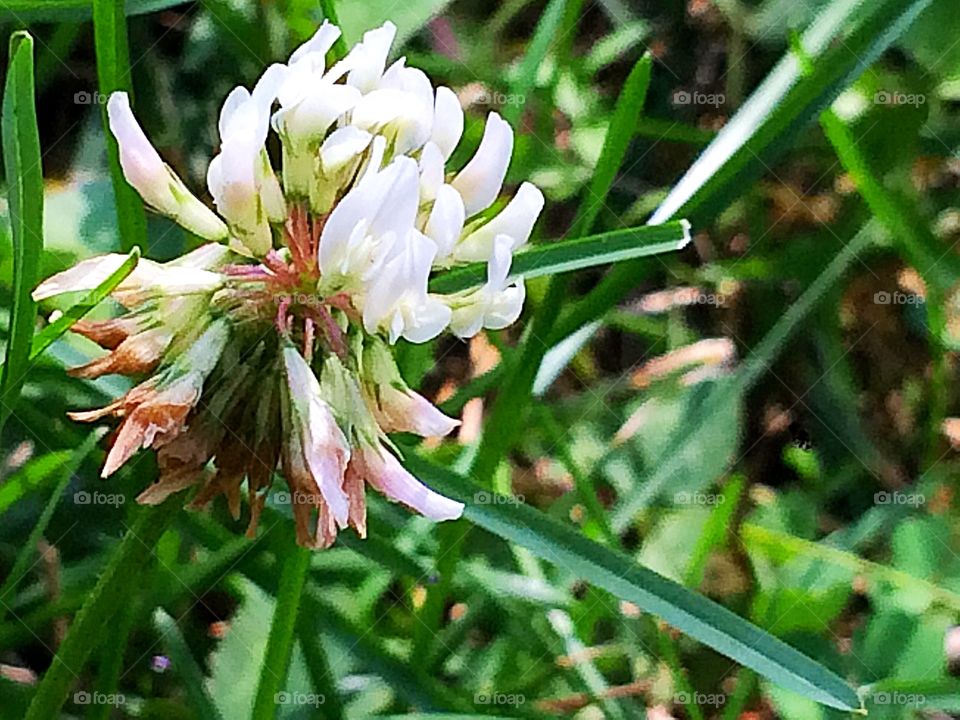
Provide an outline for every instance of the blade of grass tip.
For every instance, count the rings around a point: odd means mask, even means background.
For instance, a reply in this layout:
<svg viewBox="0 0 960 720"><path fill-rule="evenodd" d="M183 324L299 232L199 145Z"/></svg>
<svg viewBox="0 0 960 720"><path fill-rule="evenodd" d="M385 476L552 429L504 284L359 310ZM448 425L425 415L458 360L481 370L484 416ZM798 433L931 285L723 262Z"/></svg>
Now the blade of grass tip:
<svg viewBox="0 0 960 720"><path fill-rule="evenodd" d="M344 716L344 708L336 684L336 678L331 668L325 648L323 647L321 635L317 630L317 617L305 611L300 613L298 620L298 637L312 684L312 690L323 696L323 715L328 720L342 720Z"/></svg>
<svg viewBox="0 0 960 720"><path fill-rule="evenodd" d="M681 220L654 226L641 226L543 244L529 246L514 254L509 279L529 279L568 272L676 251L690 242L689 223ZM454 268L431 279L430 288L431 292L452 293L481 285L486 281L487 265L483 261Z"/></svg>
<svg viewBox="0 0 960 720"><path fill-rule="evenodd" d="M126 21L124 13L124 0L93 0L93 14L94 38L102 117L115 200L121 248L126 252L137 246L146 246L147 236L146 215L140 195L126 182L120 165L118 143L109 129L105 100L113 92L123 90L132 93L132 84Z"/></svg>
<svg viewBox="0 0 960 720"><path fill-rule="evenodd" d="M4 366L0 378L0 433L17 402L27 368L36 318L36 306L30 294L39 279L39 267L43 246L43 179L39 138L36 118L32 37L27 32L16 32L11 37L9 45L9 61L2 104L2 143L13 244L13 275L10 326Z"/></svg>
<svg viewBox="0 0 960 720"><path fill-rule="evenodd" d="M202 671L194 657L174 618L161 608L157 608L153 616L153 623L162 639L163 646L171 660L175 671L182 681L191 706L196 712L198 717L213 720L223 720L214 702L207 692Z"/></svg>
<svg viewBox="0 0 960 720"><path fill-rule="evenodd" d="M791 146L791 141L871 63L905 31L932 0L881 0L867 5L860 0L835 0L821 11L802 37L803 48L814 60L814 73L805 76L793 51L785 55L675 186L650 220L652 225L677 217L688 217L696 224L708 222L757 177L766 172L777 156ZM600 326L596 321L636 286L637 275L643 267L634 261L617 265L582 299L561 320L554 335L549 338L551 345L591 322L594 333Z"/></svg>
<svg viewBox="0 0 960 720"><path fill-rule="evenodd" d="M35 359L54 342L73 327L80 319L106 299L115 288L135 269L140 257L140 249L135 247L130 252L127 258L120 267L81 300L67 310L59 317L50 323L34 336L30 356L31 361Z"/></svg>
<svg viewBox="0 0 960 720"><path fill-rule="evenodd" d="M324 18L334 25L341 27L336 10L336 5L335 0L320 0L321 11ZM345 39L341 33L330 51L332 57L328 59L336 60L341 59L347 55L348 49Z"/></svg>
<svg viewBox="0 0 960 720"><path fill-rule="evenodd" d="M45 507L24 544L18 553L13 565L0 589L0 618L4 615L7 607L8 597L16 588L29 569L29 564L37 548L38 542L47 528L60 499L82 462L95 446L102 433L98 430L90 434L80 447L75 450L69 460L60 467L60 478L55 485Z"/></svg>
<svg viewBox="0 0 960 720"><path fill-rule="evenodd" d="M857 695L836 673L720 605L637 563L633 558L590 541L560 522L527 505L508 502L504 497L488 503L473 502L478 485L410 452L406 457L406 466L435 490L465 504L464 518L471 523L522 547L587 583L603 589L659 617L671 626L782 686L827 706L845 710L856 710L861 706Z"/></svg>
<svg viewBox="0 0 960 720"><path fill-rule="evenodd" d="M860 254L876 242L881 231L876 221L871 220L842 248L821 273L808 287L796 302L791 305L759 343L755 346L734 376L717 382L696 411L687 415L684 422L684 431L661 462L655 463L655 469L637 483L639 491L624 500L612 515L611 522L615 531L621 532L629 525L637 511L657 497L669 484L682 465L686 452L697 440L708 419L715 417L729 402L737 402L767 371L786 346L787 341L830 289L837 283Z"/></svg>
<svg viewBox="0 0 960 720"><path fill-rule="evenodd" d="M105 624L116 615L121 604L127 602L128 594L136 585L130 580L137 577L152 558L153 547L181 509L183 498L176 494L158 506L139 509L136 518L111 556L105 569L74 619L50 666L41 680L24 720L48 720L57 716L67 698L71 685L81 673L92 650L97 646Z"/></svg>
<svg viewBox="0 0 960 720"><path fill-rule="evenodd" d="M520 66L516 82L511 89L512 94L520 99L529 97L535 86L537 75L552 45L556 41L564 15L565 7L568 2L577 2L577 0L550 0L539 20ZM524 102L512 102L503 109L504 117L512 126L516 125L524 108Z"/></svg>
<svg viewBox="0 0 960 720"><path fill-rule="evenodd" d="M269 633L252 713L251 720L272 720L280 709L275 696L283 690L294 647L295 631L301 600L307 580L312 551L294 544L292 531L286 539L288 546L279 557L282 565L274 613Z"/></svg>

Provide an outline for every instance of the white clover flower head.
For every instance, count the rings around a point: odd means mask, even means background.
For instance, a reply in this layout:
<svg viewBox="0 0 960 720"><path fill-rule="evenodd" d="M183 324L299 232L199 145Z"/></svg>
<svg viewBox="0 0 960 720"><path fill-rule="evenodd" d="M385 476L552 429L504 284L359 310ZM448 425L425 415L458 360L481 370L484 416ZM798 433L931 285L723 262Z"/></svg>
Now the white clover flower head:
<svg viewBox="0 0 960 720"><path fill-rule="evenodd" d="M513 149L513 129L495 112L489 113L479 148L457 173L447 166L464 133L464 113L453 89L433 86L427 75L400 58L388 63L396 29L391 22L367 32L348 54L328 67L327 58L341 31L327 21L284 64L270 65L250 90L239 86L226 97L218 122L220 146L207 171L207 182L217 213L193 196L146 138L124 93L115 93L108 101L109 126L118 143L123 174L148 205L209 243L170 263L143 260L112 294L127 311L115 319L79 323L74 328L110 352L72 372L91 379L110 372L150 377L107 408L73 414L86 422L113 415L122 421L103 473L109 476L142 447L156 448L161 479L139 497L153 504L186 487L200 485L195 506L224 494L233 515L241 513L241 488L246 484L253 533L277 470L287 481L300 544L326 548L345 527L366 535L366 485L436 521L458 517L464 506L434 493L404 469L385 434L405 431L426 437L447 435L459 424L403 383L390 347L400 340L421 344L447 331L464 338L514 323L526 297L522 279L510 275L513 253L527 243L545 202L539 189L527 182L499 210L494 207L502 192ZM39 285L34 299L95 288L121 266L123 255L91 258ZM473 262L487 264L487 281L480 287L447 295L430 292L431 277L455 265ZM271 131L278 135L281 152L276 170L267 149Z"/></svg>

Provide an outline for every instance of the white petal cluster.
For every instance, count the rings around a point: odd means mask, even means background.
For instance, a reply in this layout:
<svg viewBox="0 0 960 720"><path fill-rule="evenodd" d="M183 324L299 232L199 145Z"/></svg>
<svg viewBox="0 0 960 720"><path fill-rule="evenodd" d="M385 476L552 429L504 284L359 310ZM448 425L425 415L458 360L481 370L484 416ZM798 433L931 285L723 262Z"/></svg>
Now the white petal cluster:
<svg viewBox="0 0 960 720"><path fill-rule="evenodd" d="M320 293L349 295L367 333L422 343L447 330L468 338L484 328L500 329L517 320L524 298L522 281L508 282L513 253L527 242L545 201L541 191L527 182L501 210L492 209L501 192L513 150L513 129L495 112L490 112L479 148L458 173L449 173L446 166L464 132L464 114L455 93L447 87L434 88L424 72L407 66L404 58L386 63L397 29L389 22L365 35L347 56L327 68L327 55L341 34L337 27L325 22L311 39L293 52L288 63L269 66L252 91L236 88L224 103L219 123L220 151L209 165L208 186L222 220L201 204L162 162L133 117L125 94L114 94L108 107L112 129L119 142L125 176L150 205L204 238L228 241L233 249L258 260L278 246L291 205L301 205L315 218L323 218L316 260ZM432 295L427 288L433 272L468 262L488 262L488 282L480 289L451 296ZM282 164L279 174L272 169L265 145L271 126L281 140Z"/></svg>

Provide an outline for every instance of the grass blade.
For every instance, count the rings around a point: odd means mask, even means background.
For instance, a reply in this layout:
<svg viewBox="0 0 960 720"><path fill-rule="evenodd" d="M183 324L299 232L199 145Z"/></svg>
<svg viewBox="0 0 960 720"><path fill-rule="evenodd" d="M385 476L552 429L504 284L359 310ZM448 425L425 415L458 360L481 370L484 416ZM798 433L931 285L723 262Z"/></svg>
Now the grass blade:
<svg viewBox="0 0 960 720"><path fill-rule="evenodd" d="M71 624L69 630L52 663L41 680L24 720L48 720L57 716L67 697L72 683L82 670L92 650L96 647L104 625L114 616L132 588L131 581L150 561L154 546L181 508L183 499L176 494L160 505L139 510L135 521L113 553L104 571Z"/></svg>
<svg viewBox="0 0 960 720"><path fill-rule="evenodd" d="M279 708L275 696L283 689L294 647L296 625L301 599L307 579L312 551L293 544L291 534L289 546L281 556L282 566L274 614L268 638L253 708L252 720L265 720L275 718Z"/></svg>
<svg viewBox="0 0 960 720"><path fill-rule="evenodd" d="M140 257L139 248L133 248L128 257L119 268L98 286L88 293L86 297L66 310L59 318L49 324L34 336L29 359L34 360L55 341L72 328L72 326L108 297L113 290L135 269Z"/></svg>
<svg viewBox="0 0 960 720"><path fill-rule="evenodd" d="M541 16L520 66L517 80L511 92L518 97L526 98L533 91L538 73L553 43L556 39L564 16L564 10L568 0L551 0ZM512 125L516 124L523 110L523 102L513 102L503 110L505 119Z"/></svg>
<svg viewBox="0 0 960 720"><path fill-rule="evenodd" d="M192 708L196 711L198 716L212 720L221 720L222 717L206 690L202 671L193 656L175 620L164 610L159 608L154 613L153 620L158 632L163 639L164 646L182 680Z"/></svg>
<svg viewBox="0 0 960 720"><path fill-rule="evenodd" d="M43 247L43 180L39 137L36 118L32 37L27 32L16 32L10 39L9 65L5 83L2 107L2 142L13 242L13 297L5 362L0 381L0 432L16 405L27 368L36 318L36 307L30 294L38 281L40 259Z"/></svg>
<svg viewBox="0 0 960 720"><path fill-rule="evenodd" d="M684 221L676 221L659 226L644 226L613 231L590 236L531 246L514 255L510 277L528 279L567 272L680 250L689 242L689 224ZM471 263L442 274L432 280L430 286L432 292L451 293L477 286L486 281L487 263Z"/></svg>
<svg viewBox="0 0 960 720"><path fill-rule="evenodd" d="M101 96L105 98L115 91L131 89L130 63L123 0L93 0L93 20L98 79ZM116 206L121 249L127 251L136 246L145 246L147 237L146 218L143 202L137 192L127 183L120 166L118 144L108 126L106 105L102 104L101 112L108 151L108 157Z"/></svg>
<svg viewBox="0 0 960 720"><path fill-rule="evenodd" d="M0 19L23 24L30 22L81 22L90 20L94 13L92 0L7 0L0 9ZM152 13L186 3L190 0L127 0L123 5L124 15L131 16Z"/></svg>
<svg viewBox="0 0 960 720"><path fill-rule="evenodd" d="M95 431L74 451L70 459L61 468L62 475L54 487L45 507L18 554L12 567L0 589L0 617L7 608L8 596L13 592L28 570L28 563L36 550L38 542L47 528L60 499L85 457L91 452L100 436L101 432Z"/></svg>
<svg viewBox="0 0 960 720"><path fill-rule="evenodd" d="M813 22L800 41L815 70L807 75L795 53L788 52L678 183L651 218L651 223L656 224L677 217L688 217L696 224L708 222L742 192L743 187L766 171L777 156L791 146L792 140L872 62L901 35L932 0L885 0L866 4L859 0L834 0ZM556 342L586 324L594 321L614 306L636 285L638 263L625 263L616 267L562 319L550 341Z"/></svg>
<svg viewBox="0 0 960 720"><path fill-rule="evenodd" d="M841 250L799 298L790 307L751 352L734 377L716 383L696 412L691 413L683 423L684 432L653 471L638 482L640 491L625 499L611 518L615 530L623 530L631 521L636 512L654 499L673 481L678 479L678 473L686 450L698 441L706 422L729 403L739 402L742 395L757 382L784 349L787 341L830 289L836 284L859 255L877 240L878 226L871 221Z"/></svg>
<svg viewBox="0 0 960 720"><path fill-rule="evenodd" d="M861 705L854 691L835 673L721 606L638 564L625 555L592 542L533 508L522 504L473 503L477 486L408 452L408 468L438 491L466 504L465 519L511 542L597 586L658 616L674 627L776 683L823 704L843 710L857 710Z"/></svg>

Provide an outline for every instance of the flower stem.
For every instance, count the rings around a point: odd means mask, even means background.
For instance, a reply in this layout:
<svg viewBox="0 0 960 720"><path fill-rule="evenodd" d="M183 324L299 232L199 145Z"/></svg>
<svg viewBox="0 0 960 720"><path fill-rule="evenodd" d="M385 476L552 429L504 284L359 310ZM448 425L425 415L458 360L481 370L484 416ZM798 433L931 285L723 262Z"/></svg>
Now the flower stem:
<svg viewBox="0 0 960 720"><path fill-rule="evenodd" d="M298 611L306 582L312 554L310 550L297 546L293 541L293 532L283 548L281 573L275 609L268 639L253 709L252 720L271 720L275 718L278 710L276 697L283 689L293 651Z"/></svg>

